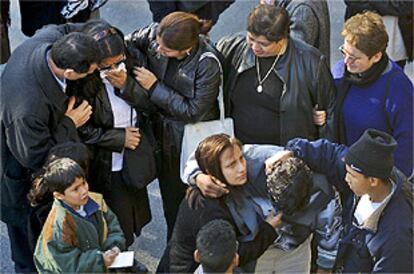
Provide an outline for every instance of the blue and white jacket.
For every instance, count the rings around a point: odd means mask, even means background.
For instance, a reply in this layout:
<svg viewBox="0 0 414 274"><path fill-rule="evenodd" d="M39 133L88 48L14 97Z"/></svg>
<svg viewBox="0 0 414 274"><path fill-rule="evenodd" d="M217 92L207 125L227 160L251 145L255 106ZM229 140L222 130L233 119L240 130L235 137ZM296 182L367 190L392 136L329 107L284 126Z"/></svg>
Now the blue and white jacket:
<svg viewBox="0 0 414 274"><path fill-rule="evenodd" d="M296 248L301 244L314 232L318 242L318 254L317 263L320 268L329 269L333 268L336 256L341 230L341 212L339 202L334 190L323 175L318 174L314 174L312 190L308 205L301 211L291 216L284 216L282 226L276 229L278 236L274 243L275 247L285 250L292 250ZM248 182L244 186L247 192L254 198L266 200L270 203L270 197L267 191L265 169L264 161L284 148L272 145L243 145L243 152L247 162L247 168ZM193 155L192 155L187 163L182 180L191 185L195 184L194 180L195 176L201 172Z"/></svg>

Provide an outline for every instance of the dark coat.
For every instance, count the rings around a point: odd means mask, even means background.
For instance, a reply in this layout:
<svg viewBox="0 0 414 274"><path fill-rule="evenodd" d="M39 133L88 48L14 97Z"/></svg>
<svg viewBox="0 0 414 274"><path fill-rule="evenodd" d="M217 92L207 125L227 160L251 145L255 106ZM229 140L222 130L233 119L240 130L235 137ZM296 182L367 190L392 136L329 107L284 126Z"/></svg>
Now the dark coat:
<svg viewBox="0 0 414 274"><path fill-rule="evenodd" d="M357 198L350 190L345 180L345 164L342 159L348 150L345 146L331 143L324 139L312 142L302 139L295 139L288 143L287 148L293 151L296 156L302 158L313 170L327 175L330 182L334 183L344 199L343 208L344 223L345 227L337 256L336 269L347 273L352 272L360 272L413 273L412 259L413 255L413 231L412 186L400 171L394 168L391 178L396 188L389 199L383 204L369 217L369 221L360 226L354 222L353 217L357 202Z"/></svg>
<svg viewBox="0 0 414 274"><path fill-rule="evenodd" d="M346 21L349 18L358 13L368 10L374 11L378 13L382 16L389 15L398 17L398 23L402 36L409 61L412 61L414 56L413 45L413 35L414 31L413 27L414 21L414 17L413 4L411 0L384 0L380 1L374 0L361 1L349 0L345 0L346 7L345 18Z"/></svg>
<svg viewBox="0 0 414 274"><path fill-rule="evenodd" d="M227 206L225 205L224 200L214 199L204 199L204 206L197 209L190 209L187 199L184 199L180 206L179 212L173 234L170 243L168 244L167 251L163 256L168 256L168 250L169 252L170 273L193 273L198 265L193 258L193 254L196 248L196 238L199 230L211 220L222 219L229 221L234 227L238 236L240 236L240 232L236 229L236 225ZM240 267L251 261L253 261L259 257L277 237L275 230L266 222L262 222L259 226L259 230L255 239L249 242L240 242L238 253L240 257Z"/></svg>
<svg viewBox="0 0 414 274"><path fill-rule="evenodd" d="M152 110L152 118L154 133L159 145L160 150L157 154L157 167L161 193L163 200L164 212L167 220L168 236L171 235L179 205L184 195L185 189L179 175L181 146L185 124L201 121L212 120L218 117L218 108L217 99L221 77L219 65L214 58L205 58L200 61L201 55L206 52L216 53L204 37L200 36L198 46L192 50L191 54L179 62L177 70L173 71L174 75L167 75L169 63L177 61L158 54L156 39L157 23L136 31L126 38L128 48L133 48L142 52L146 59L148 69L154 73L158 80L149 93L145 91L137 93L142 97L139 101L148 103L148 110Z"/></svg>
<svg viewBox="0 0 414 274"><path fill-rule="evenodd" d="M181 0L175 1L171 0L167 1L152 0L148 0L149 7L152 13L154 22L159 22L167 15L172 12L179 11L187 12L195 14L203 19L212 20L213 24L217 22L220 14L232 4L235 0L206 1L200 0L191 1L187 0Z"/></svg>
<svg viewBox="0 0 414 274"><path fill-rule="evenodd" d="M328 66L330 63L330 22L328 5L326 0L279 0L275 3L281 7L285 8L289 13L291 22L290 27L290 36L294 38L299 39L320 50L322 54L324 54L327 60Z"/></svg>
<svg viewBox="0 0 414 274"><path fill-rule="evenodd" d="M127 43L129 47L133 47L143 52L147 59L148 69L155 74L158 80L149 97L150 102L157 107L158 118L162 123L162 128L169 129L162 138L163 146L176 146L175 152L180 152L183 131L185 123L194 123L200 121L212 120L218 117L217 97L219 89L220 79L220 70L216 61L211 58L205 58L200 63L200 56L205 52L217 53L208 43L204 38L200 37L199 48L187 57L179 67L173 83L168 87L164 82L166 71L168 66L169 58L161 56L157 51L156 35L157 23L152 25L134 32L127 38Z"/></svg>
<svg viewBox="0 0 414 274"><path fill-rule="evenodd" d="M299 136L311 139L316 139L322 137L329 138L333 137L332 125L333 121L334 106L336 91L334 82L325 58L319 51L303 42L290 37L286 52L282 55L273 72L282 80L284 87L280 101L280 139L281 145L286 144L288 140ZM232 117L232 112L230 99L233 93L238 92L234 88L240 74L247 70L255 67L255 56L252 50L247 46L245 35L239 34L222 38L217 45L218 50L222 53L225 59L224 68L224 95L227 115ZM327 123L323 126L319 127L313 124L313 107L318 103L319 109L327 110Z"/></svg>
<svg viewBox="0 0 414 274"><path fill-rule="evenodd" d="M89 147L92 153L91 154L90 174L89 179L93 187L96 187L95 191L105 192L110 185L111 178L112 158L112 152L116 152L120 153L124 149L125 137L125 129L121 128L114 128L114 120L112 108L104 85L99 77L99 73L95 73L76 84L73 88L82 94L82 86L87 90L88 86L83 84L86 81L90 80L95 83L96 93L87 99L92 106L94 111L88 123L80 129L80 137ZM153 153L153 148L154 138L149 123L148 117L140 110L135 102L128 99L133 99L132 93L137 92L138 85L133 78L128 75L127 84L125 89L122 94L118 90L114 91L132 107L137 113L137 124L131 126L140 128L141 140L139 145L140 149L147 151L151 151L151 153L145 153L145 158L140 159L139 163L134 164L141 165L140 169L144 170L148 170L148 175L149 181L143 182L147 184L155 178L155 159Z"/></svg>
<svg viewBox="0 0 414 274"><path fill-rule="evenodd" d="M65 5L67 1L60 1L62 0L54 1L31 1L19 0L19 4L21 17L21 28L23 33L27 36L33 36L37 30L41 29L44 26L51 24L55 24L57 25L66 23L67 21L61 14L60 12ZM78 13L78 14L71 18L70 22L85 22L89 19L91 12L89 8L86 8Z"/></svg>
<svg viewBox="0 0 414 274"><path fill-rule="evenodd" d="M21 224L23 220L22 216L27 214L28 205L26 196L31 185L31 176L33 172L42 166L50 148L58 143L68 141L78 141L77 129L71 119L64 115L67 108L68 98L50 71L46 59L46 53L51 47L52 43L64 35L61 32L52 27L39 31L33 38L27 40L15 50L6 66L1 79L0 102L0 117L1 125L0 129L1 163L0 167L1 193L1 219L7 223L14 224Z"/></svg>

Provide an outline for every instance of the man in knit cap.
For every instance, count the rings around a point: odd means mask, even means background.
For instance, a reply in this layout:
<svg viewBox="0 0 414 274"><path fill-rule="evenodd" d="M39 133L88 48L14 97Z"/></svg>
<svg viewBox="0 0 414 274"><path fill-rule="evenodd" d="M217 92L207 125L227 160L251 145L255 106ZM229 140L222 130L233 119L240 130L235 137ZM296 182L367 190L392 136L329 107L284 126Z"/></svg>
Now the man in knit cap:
<svg viewBox="0 0 414 274"><path fill-rule="evenodd" d="M301 158L316 172L324 173L330 182L334 183L343 201L343 215L344 229L336 261L336 270L340 272L364 272L413 273L413 210L412 205L413 193L412 186L402 172L394 167L393 153L397 146L395 139L386 133L372 129L367 129L356 143L348 148L342 145L334 144L324 139L312 142L304 139L295 139L288 142L285 153L274 156L269 162L286 159L287 157L294 156Z"/></svg>

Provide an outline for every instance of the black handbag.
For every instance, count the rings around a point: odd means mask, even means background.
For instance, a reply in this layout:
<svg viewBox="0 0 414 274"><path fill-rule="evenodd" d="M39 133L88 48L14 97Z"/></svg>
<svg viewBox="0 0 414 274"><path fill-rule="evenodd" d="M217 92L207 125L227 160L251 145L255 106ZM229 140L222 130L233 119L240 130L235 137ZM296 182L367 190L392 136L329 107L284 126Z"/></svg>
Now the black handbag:
<svg viewBox="0 0 414 274"><path fill-rule="evenodd" d="M121 173L122 177L124 180L125 184L129 187L137 189L141 189L145 188L148 184L154 180L157 176L153 142L151 142L150 137L153 135L148 134L148 130L151 130L146 127L146 123L142 123L143 127L140 129L141 135L141 139L139 144L135 150L127 149L127 147L124 151L123 166ZM132 109L131 107L131 125L132 123ZM137 126L141 123L137 122Z"/></svg>

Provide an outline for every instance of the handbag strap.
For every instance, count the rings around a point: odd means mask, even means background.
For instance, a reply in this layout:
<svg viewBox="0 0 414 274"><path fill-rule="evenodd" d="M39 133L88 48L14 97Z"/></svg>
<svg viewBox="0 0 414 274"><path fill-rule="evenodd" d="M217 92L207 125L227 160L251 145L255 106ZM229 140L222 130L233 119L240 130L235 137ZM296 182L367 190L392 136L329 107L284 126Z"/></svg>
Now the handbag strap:
<svg viewBox="0 0 414 274"><path fill-rule="evenodd" d="M223 122L225 118L225 109L223 96L223 71L222 66L218 58L214 53L210 52L204 52L200 57L199 62L206 58L212 58L217 61L219 67L220 73L220 80L219 93L217 98L219 105L220 116L220 120Z"/></svg>

